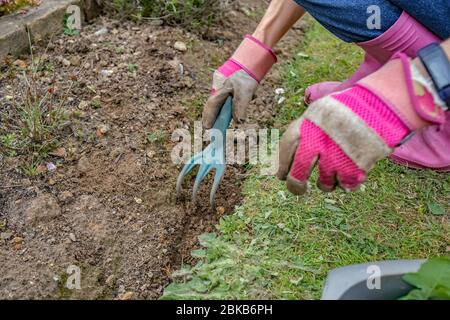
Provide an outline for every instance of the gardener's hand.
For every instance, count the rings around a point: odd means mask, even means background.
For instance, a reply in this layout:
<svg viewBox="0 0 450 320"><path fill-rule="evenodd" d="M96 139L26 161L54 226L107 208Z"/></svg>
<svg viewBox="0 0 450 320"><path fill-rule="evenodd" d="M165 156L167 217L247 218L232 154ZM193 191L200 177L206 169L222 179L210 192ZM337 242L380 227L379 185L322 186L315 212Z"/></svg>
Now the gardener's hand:
<svg viewBox="0 0 450 320"><path fill-rule="evenodd" d="M246 117L246 109L253 98L258 85L270 69L277 59L272 49L257 39L252 36L247 35L242 43L232 57L214 73L211 94L203 111L203 125L207 129L212 127L220 110L228 96L233 95L233 118L236 123L242 122Z"/></svg>
<svg viewBox="0 0 450 320"><path fill-rule="evenodd" d="M313 169L317 165L319 170L318 187L325 191L333 191L337 185L347 190L355 190L365 181L367 174L378 161L388 156L411 132L432 124L439 124L445 121L444 109L436 105L433 96L437 96L426 74L419 74L418 68L401 54L400 59L391 61L379 71L368 77L352 88L342 92L318 100L309 107L302 117L291 124L281 140L279 156L280 162L278 177L283 180L287 180L287 188L296 195L304 194L307 190L307 182Z"/></svg>

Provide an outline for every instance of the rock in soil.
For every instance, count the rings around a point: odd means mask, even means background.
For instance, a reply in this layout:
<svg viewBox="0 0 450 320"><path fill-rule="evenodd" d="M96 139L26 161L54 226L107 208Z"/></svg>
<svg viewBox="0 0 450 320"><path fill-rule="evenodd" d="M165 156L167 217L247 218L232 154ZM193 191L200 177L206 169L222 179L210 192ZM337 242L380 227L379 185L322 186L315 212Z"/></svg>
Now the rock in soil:
<svg viewBox="0 0 450 320"><path fill-rule="evenodd" d="M25 210L26 222L33 224L41 222L49 222L55 218L61 215L61 209L56 199L53 195L47 194L42 194L31 200L29 204L26 206Z"/></svg>
<svg viewBox="0 0 450 320"><path fill-rule="evenodd" d="M179 51L183 52L187 51L187 46L184 42L178 41L176 41L174 45L174 48Z"/></svg>

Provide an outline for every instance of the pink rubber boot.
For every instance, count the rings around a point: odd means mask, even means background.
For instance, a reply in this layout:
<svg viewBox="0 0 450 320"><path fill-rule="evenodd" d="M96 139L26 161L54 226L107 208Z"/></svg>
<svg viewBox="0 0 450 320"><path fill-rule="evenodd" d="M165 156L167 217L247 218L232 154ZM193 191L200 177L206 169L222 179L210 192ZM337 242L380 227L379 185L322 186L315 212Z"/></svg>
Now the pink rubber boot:
<svg viewBox="0 0 450 320"><path fill-rule="evenodd" d="M364 62L351 78L344 82L325 82L313 85L306 89L305 94L305 102L308 104L332 93L341 91L351 87L362 78L376 71L390 59L396 52L402 52L411 57L415 57L420 49L434 42L442 41L435 35L407 13L404 11L395 24L380 36L375 39L365 42L357 43L366 53Z"/></svg>
<svg viewBox="0 0 450 320"><path fill-rule="evenodd" d="M357 82L361 79L377 70L383 65L379 62L368 53L366 52L363 63L361 65L352 76L352 77L344 82L340 82L334 81L317 83L307 88L305 92L305 103L309 104L319 99L332 93L341 91L351 87Z"/></svg>
<svg viewBox="0 0 450 320"><path fill-rule="evenodd" d="M408 141L404 144L396 149L394 153L389 157L393 162L417 169L428 168L439 171L448 172L450 171L450 113L447 113L446 121L443 126L431 126L421 130Z"/></svg>

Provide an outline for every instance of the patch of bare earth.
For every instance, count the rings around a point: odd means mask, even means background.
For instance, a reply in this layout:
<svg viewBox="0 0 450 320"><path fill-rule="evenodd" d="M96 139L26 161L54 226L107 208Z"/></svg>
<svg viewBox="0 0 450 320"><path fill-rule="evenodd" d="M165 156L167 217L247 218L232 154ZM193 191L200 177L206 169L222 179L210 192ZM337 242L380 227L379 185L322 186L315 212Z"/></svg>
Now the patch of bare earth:
<svg viewBox="0 0 450 320"><path fill-rule="evenodd" d="M204 186L197 204L174 198L175 182L181 167L171 163L170 153L176 142L171 142L171 134L176 128L190 128L201 112L201 104L208 96L212 71L228 56L239 43L242 35L255 29L257 17L248 17L248 11L262 13L266 3L262 1L238 1L226 19L204 35L194 35L180 29L148 24L139 25L102 18L84 28L80 36L55 36L50 42L36 46L34 52L48 68L40 71L39 85L54 88L55 94L66 91L72 83L65 108L71 115L70 129L63 135L61 147L66 151L45 160L57 164L57 169L43 172L36 177L25 177L17 167L18 159L2 155L0 173L0 298L82 298L86 299L119 298L157 299L169 281L171 272L185 263L192 263L189 252L197 246L197 235L214 231L214 225L223 214L229 214L241 201L240 186L246 173L240 166L230 166L216 196L219 211L210 209L208 202L210 184ZM250 121L260 126L269 123L278 106L273 91L279 81L278 66L264 84L250 110ZM0 112L10 113L10 96L19 95L21 77L19 73L3 78L0 83ZM81 268L81 290L66 290L67 269L71 264ZM287 59L301 34L301 26L293 30L281 46L280 59ZM183 41L187 46L186 53L173 48L176 41ZM106 27L108 32L96 32Z"/></svg>

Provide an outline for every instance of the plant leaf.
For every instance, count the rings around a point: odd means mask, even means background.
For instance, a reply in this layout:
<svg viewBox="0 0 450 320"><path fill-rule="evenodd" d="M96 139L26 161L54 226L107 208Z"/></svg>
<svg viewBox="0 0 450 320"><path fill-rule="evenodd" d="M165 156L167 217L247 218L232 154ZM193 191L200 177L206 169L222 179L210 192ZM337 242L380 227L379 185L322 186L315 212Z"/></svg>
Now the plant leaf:
<svg viewBox="0 0 450 320"><path fill-rule="evenodd" d="M214 233L206 233L204 234L203 234L198 237L199 241L202 246L207 247L216 239L216 234Z"/></svg>
<svg viewBox="0 0 450 320"><path fill-rule="evenodd" d="M196 250L192 250L191 255L192 257L197 258L205 258L206 256L206 251L202 249L198 249Z"/></svg>
<svg viewBox="0 0 450 320"><path fill-rule="evenodd" d="M428 206L428 208L433 215L442 216L440 215L445 215L445 209L443 207L436 203L429 203Z"/></svg>
<svg viewBox="0 0 450 320"><path fill-rule="evenodd" d="M406 274L403 278L406 282L416 287L406 296L401 299L404 300L415 300L446 299L450 299L450 257L442 257L431 259L423 264L417 273L412 273Z"/></svg>

